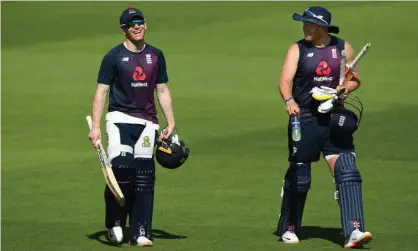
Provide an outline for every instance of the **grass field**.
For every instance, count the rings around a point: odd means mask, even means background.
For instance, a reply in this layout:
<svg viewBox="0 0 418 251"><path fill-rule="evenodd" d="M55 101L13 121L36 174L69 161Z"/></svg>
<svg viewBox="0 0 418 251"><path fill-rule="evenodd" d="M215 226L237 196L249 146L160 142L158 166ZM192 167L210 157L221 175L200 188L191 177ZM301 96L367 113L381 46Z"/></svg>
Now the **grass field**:
<svg viewBox="0 0 418 251"><path fill-rule="evenodd" d="M2 162L2 225L1 238L2 250L86 251L119 249L106 244L104 236L103 178L96 155L87 138L88 130L84 117L90 112L98 69L103 55L123 39L118 27L119 14L124 9L133 5L143 10L148 21L147 41L163 50L166 57L177 122L181 135L191 148L191 157L183 168L173 171L157 167L156 202L154 216L154 250L339 250L341 245L339 209L333 198L333 183L323 159L313 165L313 182L304 217L306 236L299 245L291 246L283 244L273 235L279 214L281 182L287 168L286 114L276 86L281 65L288 46L301 37L301 24L291 20L291 14L305 10L311 3L293 2L133 2L3 2L1 6ZM320 2L333 12L333 22L341 27L340 37L349 41L357 51L370 40L372 49L360 63L363 85L358 91L365 107L362 125L356 136L358 163L363 177L364 205L367 229L376 237L366 248L377 250L416 250L418 226L415 211L418 206L417 182L418 178L417 115L418 53L415 45L418 38L416 27L418 2Z"/></svg>

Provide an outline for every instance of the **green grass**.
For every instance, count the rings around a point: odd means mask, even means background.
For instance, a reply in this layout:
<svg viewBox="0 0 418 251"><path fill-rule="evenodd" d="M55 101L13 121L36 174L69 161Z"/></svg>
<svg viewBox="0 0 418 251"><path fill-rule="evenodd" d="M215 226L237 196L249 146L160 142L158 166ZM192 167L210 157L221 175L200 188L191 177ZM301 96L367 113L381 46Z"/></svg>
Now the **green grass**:
<svg viewBox="0 0 418 251"><path fill-rule="evenodd" d="M309 3L297 2L76 2L6 2L1 5L2 70L2 235L2 250L117 250L103 242L103 179L96 156L87 139L88 130L84 117L90 112L99 64L104 54L123 39L118 27L119 13L132 4L142 9L148 21L147 41L163 50L166 56L177 122L182 136L191 148L191 157L183 168L173 171L157 167L156 199L154 228L157 234L153 250L338 250L340 226L338 206L333 199L333 183L323 160L313 165L313 182L304 217L304 224L310 235L297 246L283 245L273 233L279 215L281 182L287 167L286 115L277 88L281 65L289 45L301 37L301 24L291 20L291 14L305 10ZM370 40L372 49L360 63L363 85L358 91L365 107L364 119L356 137L358 164L364 180L364 205L367 229L373 232L375 240L366 247L376 250L416 250L418 223L414 216L418 198L415 184L418 179L417 108L418 55L416 49L416 2L320 2L332 10L334 23L341 27L340 37L349 41L357 51Z"/></svg>

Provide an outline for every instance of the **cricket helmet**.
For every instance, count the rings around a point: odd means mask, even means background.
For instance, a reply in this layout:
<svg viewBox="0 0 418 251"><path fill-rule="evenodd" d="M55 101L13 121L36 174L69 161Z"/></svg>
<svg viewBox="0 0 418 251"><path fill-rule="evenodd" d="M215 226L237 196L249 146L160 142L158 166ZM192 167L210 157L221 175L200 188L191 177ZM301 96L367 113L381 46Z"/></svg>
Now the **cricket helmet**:
<svg viewBox="0 0 418 251"><path fill-rule="evenodd" d="M360 99L355 95L349 92L344 99L338 101L331 116L331 131L334 132L340 133L344 135L350 135L354 133L358 128L362 118L363 110L363 106Z"/></svg>
<svg viewBox="0 0 418 251"><path fill-rule="evenodd" d="M162 167L170 169L175 169L183 165L188 158L190 153L190 149L186 145L183 140L180 140L178 134L173 134L175 135L170 135L168 139L160 140L157 141L157 147L155 155L157 161Z"/></svg>

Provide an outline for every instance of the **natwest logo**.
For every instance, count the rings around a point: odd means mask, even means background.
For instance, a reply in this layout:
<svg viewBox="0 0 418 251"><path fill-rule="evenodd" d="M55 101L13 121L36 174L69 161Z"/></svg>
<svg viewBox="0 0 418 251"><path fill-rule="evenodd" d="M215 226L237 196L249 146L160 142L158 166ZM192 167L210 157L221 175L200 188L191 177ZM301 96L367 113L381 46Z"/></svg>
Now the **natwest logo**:
<svg viewBox="0 0 418 251"><path fill-rule="evenodd" d="M131 85L131 87L147 87L147 82L132 82Z"/></svg>
<svg viewBox="0 0 418 251"><path fill-rule="evenodd" d="M328 77L314 77L314 81L320 82L323 81L332 81L333 79L334 78L330 76Z"/></svg>
<svg viewBox="0 0 418 251"><path fill-rule="evenodd" d="M318 82L327 81L332 81L333 79L333 77L328 75L332 74L331 73L331 69L329 66L326 61L320 61L320 62L316 69L316 74L319 75L314 77L314 81Z"/></svg>
<svg viewBox="0 0 418 251"><path fill-rule="evenodd" d="M132 78L136 81L142 81L146 79L146 75L142 68L139 66L138 65L135 69L134 74L133 72Z"/></svg>
<svg viewBox="0 0 418 251"><path fill-rule="evenodd" d="M322 76L329 76L331 73L331 69L327 63L326 61L320 61L319 65L317 66L316 71L317 75Z"/></svg>

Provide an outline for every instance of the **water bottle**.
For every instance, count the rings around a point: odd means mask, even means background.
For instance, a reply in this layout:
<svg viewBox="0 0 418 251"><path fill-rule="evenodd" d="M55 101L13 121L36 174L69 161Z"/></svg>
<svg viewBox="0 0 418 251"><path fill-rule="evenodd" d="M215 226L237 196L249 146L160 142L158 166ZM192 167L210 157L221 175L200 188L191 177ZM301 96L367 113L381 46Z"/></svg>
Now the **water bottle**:
<svg viewBox="0 0 418 251"><path fill-rule="evenodd" d="M293 141L300 141L301 139L301 132L300 119L298 115L292 115L291 118L292 133L292 137Z"/></svg>

